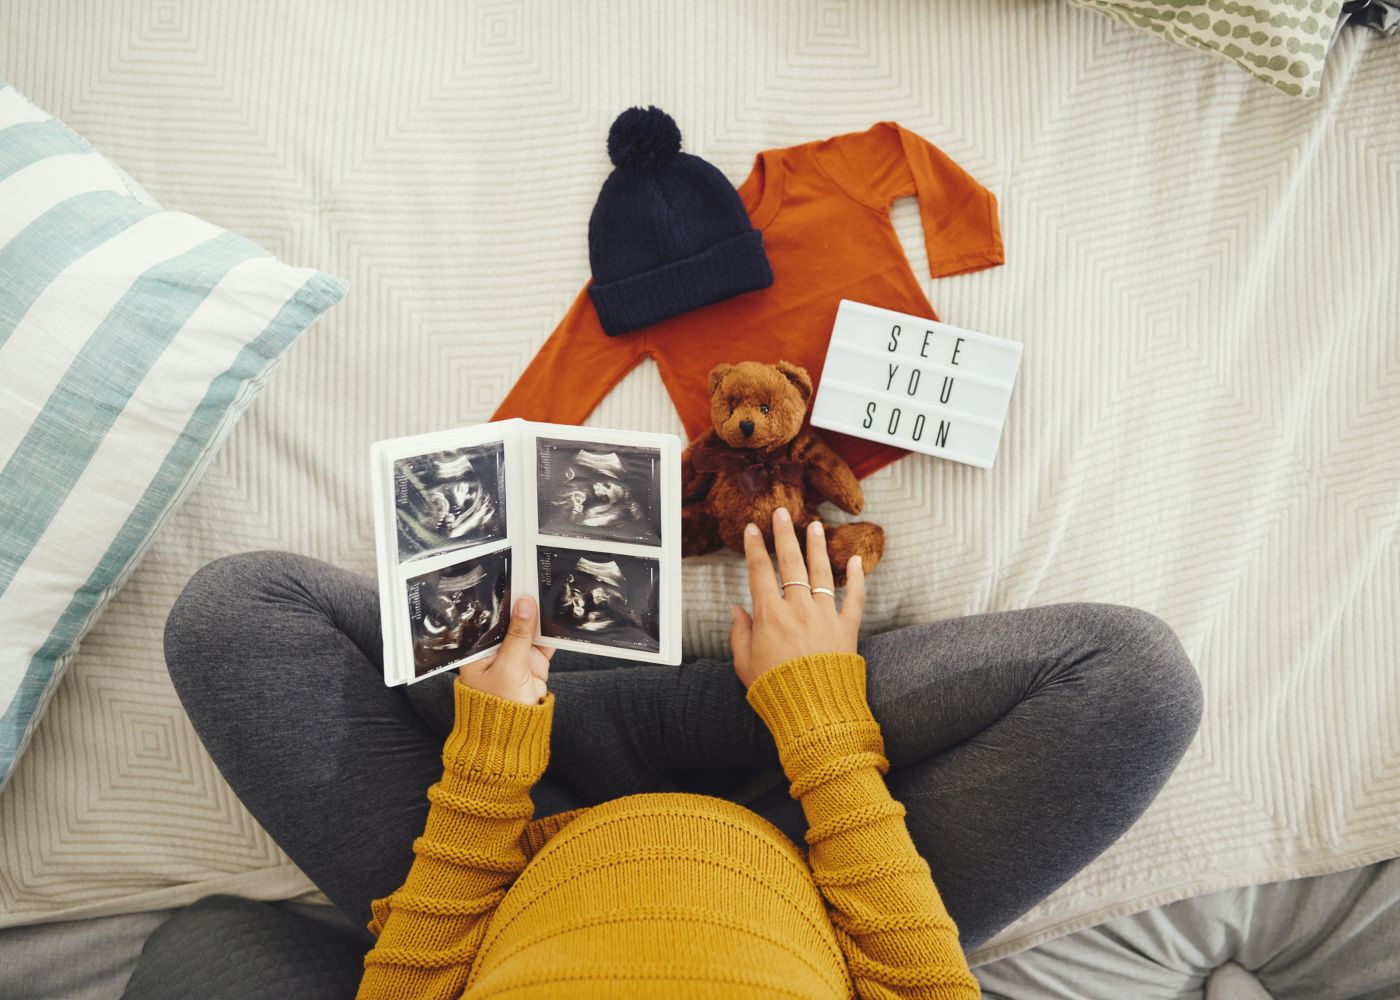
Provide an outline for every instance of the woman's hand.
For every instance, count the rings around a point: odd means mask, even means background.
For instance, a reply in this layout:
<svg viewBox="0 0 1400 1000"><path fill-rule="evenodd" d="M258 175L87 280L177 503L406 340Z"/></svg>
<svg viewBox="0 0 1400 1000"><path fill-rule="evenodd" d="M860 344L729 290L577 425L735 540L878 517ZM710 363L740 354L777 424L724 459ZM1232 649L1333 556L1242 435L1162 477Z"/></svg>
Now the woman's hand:
<svg viewBox="0 0 1400 1000"><path fill-rule="evenodd" d="M549 664L554 648L533 645L536 605L530 597L521 597L515 602L505 639L495 655L465 664L459 668L459 677L466 686L526 705L537 705L547 692Z"/></svg>
<svg viewBox="0 0 1400 1000"><path fill-rule="evenodd" d="M847 565L845 602L838 613L834 596L797 586L781 588L757 526L751 523L745 528L744 543L753 608L752 617L737 605L732 607L733 623L730 638L736 672L746 688L767 670L796 656L825 652L855 652L864 600L864 579L860 556L852 556ZM807 528L807 565L803 560L789 512L781 506L773 514L773 530L779 573L782 581L799 581L834 591L833 578L821 522L813 520Z"/></svg>

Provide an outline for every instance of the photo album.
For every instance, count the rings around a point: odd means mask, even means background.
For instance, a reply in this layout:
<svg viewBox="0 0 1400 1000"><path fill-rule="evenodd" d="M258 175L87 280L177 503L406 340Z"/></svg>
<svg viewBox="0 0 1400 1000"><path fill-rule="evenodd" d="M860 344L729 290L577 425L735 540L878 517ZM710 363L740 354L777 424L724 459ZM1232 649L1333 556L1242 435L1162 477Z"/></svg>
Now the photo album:
<svg viewBox="0 0 1400 1000"><path fill-rule="evenodd" d="M371 450L386 685L411 683L491 654L503 641L514 600L523 594L535 598L539 608L536 645L639 661L672 664L680 662L680 457L683 444L677 435L538 423L517 418L374 443Z"/></svg>

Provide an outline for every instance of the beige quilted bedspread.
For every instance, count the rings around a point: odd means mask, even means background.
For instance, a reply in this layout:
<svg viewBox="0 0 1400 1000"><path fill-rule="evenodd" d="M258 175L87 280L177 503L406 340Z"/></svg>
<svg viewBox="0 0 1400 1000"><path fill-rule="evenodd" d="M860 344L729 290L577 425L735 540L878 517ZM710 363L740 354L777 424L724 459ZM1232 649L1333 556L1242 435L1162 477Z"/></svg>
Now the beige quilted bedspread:
<svg viewBox="0 0 1400 1000"><path fill-rule="evenodd" d="M228 791L185 719L161 664L161 622L183 583L202 562L238 550L282 546L369 571L374 565L365 454L370 440L486 419L587 277L586 218L606 171L605 128L627 103L655 102L677 116L688 144L739 182L756 152L897 119L942 147L1000 197L1008 264L976 275L927 282L930 298L947 321L1020 340L1026 349L997 464L990 472L914 455L867 479L868 515L888 528L891 552L872 579L868 628L1079 598L1141 605L1173 624L1199 667L1209 704L1199 737L1164 794L1125 839L983 951L994 956L1127 911L1227 886L1328 871L1400 854L1400 547L1400 127L1395 108L1400 43L1348 32L1334 49L1318 100L1291 101L1216 60L1160 43L1089 12L1025 0L940 0L936 3L521 3L140 3L9 0L0 7L0 74L106 151L163 202L249 235L289 261L349 277L350 296L299 343L83 647L0 804L0 925L168 905L220 890L283 898L310 887ZM685 645L692 655L722 652L729 599L744 586L739 559L719 554L686 565ZM644 363L593 413L590 423L681 430L654 368ZM917 275L927 274L913 203L900 203L895 219Z"/></svg>

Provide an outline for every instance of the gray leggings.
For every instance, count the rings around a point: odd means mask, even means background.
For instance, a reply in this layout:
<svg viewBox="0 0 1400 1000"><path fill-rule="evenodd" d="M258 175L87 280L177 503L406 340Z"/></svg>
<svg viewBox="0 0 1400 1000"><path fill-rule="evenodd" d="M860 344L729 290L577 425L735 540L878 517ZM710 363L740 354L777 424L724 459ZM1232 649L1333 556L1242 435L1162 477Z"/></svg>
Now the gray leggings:
<svg viewBox="0 0 1400 1000"><path fill-rule="evenodd" d="M891 793L907 807L906 824L970 950L988 939L1101 854L1142 814L1177 765L1199 724L1202 690L1173 630L1147 612L1112 604L1068 603L909 626L863 637L869 704L885 738ZM384 686L377 581L307 557L267 550L218 559L194 575L170 613L165 632L165 654L176 689L208 752L241 800L294 862L355 922L368 921L370 898L389 894L405 878L427 812L426 788L441 775L441 746L452 725L451 672L402 689ZM553 657L549 686L556 696L549 769L532 793L538 817L636 792L684 790L740 800L802 844L806 818L786 790L772 736L746 702L744 687L727 661L695 660L671 668L558 652ZM773 780L753 798L735 795L765 775Z"/></svg>

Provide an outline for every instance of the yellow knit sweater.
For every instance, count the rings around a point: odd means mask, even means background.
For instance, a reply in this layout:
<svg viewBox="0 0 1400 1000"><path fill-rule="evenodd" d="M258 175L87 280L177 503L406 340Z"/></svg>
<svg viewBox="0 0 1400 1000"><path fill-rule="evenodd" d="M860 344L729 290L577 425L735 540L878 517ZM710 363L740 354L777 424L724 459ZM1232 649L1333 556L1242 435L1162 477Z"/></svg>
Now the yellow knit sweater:
<svg viewBox="0 0 1400 1000"><path fill-rule="evenodd" d="M457 722L444 747L444 776L427 791L432 806L407 879L391 896L373 903L375 946L367 955L359 997L387 1000L480 998L849 998L976 998L980 992L958 943L957 933L882 776L889 770L879 728L866 702L864 659L854 653L796 657L763 674L748 690L749 702L773 733L792 794L803 806L809 827L803 849L758 814L724 799L692 793L643 793L533 821L529 790L546 769L555 695L525 706L454 683Z"/></svg>

